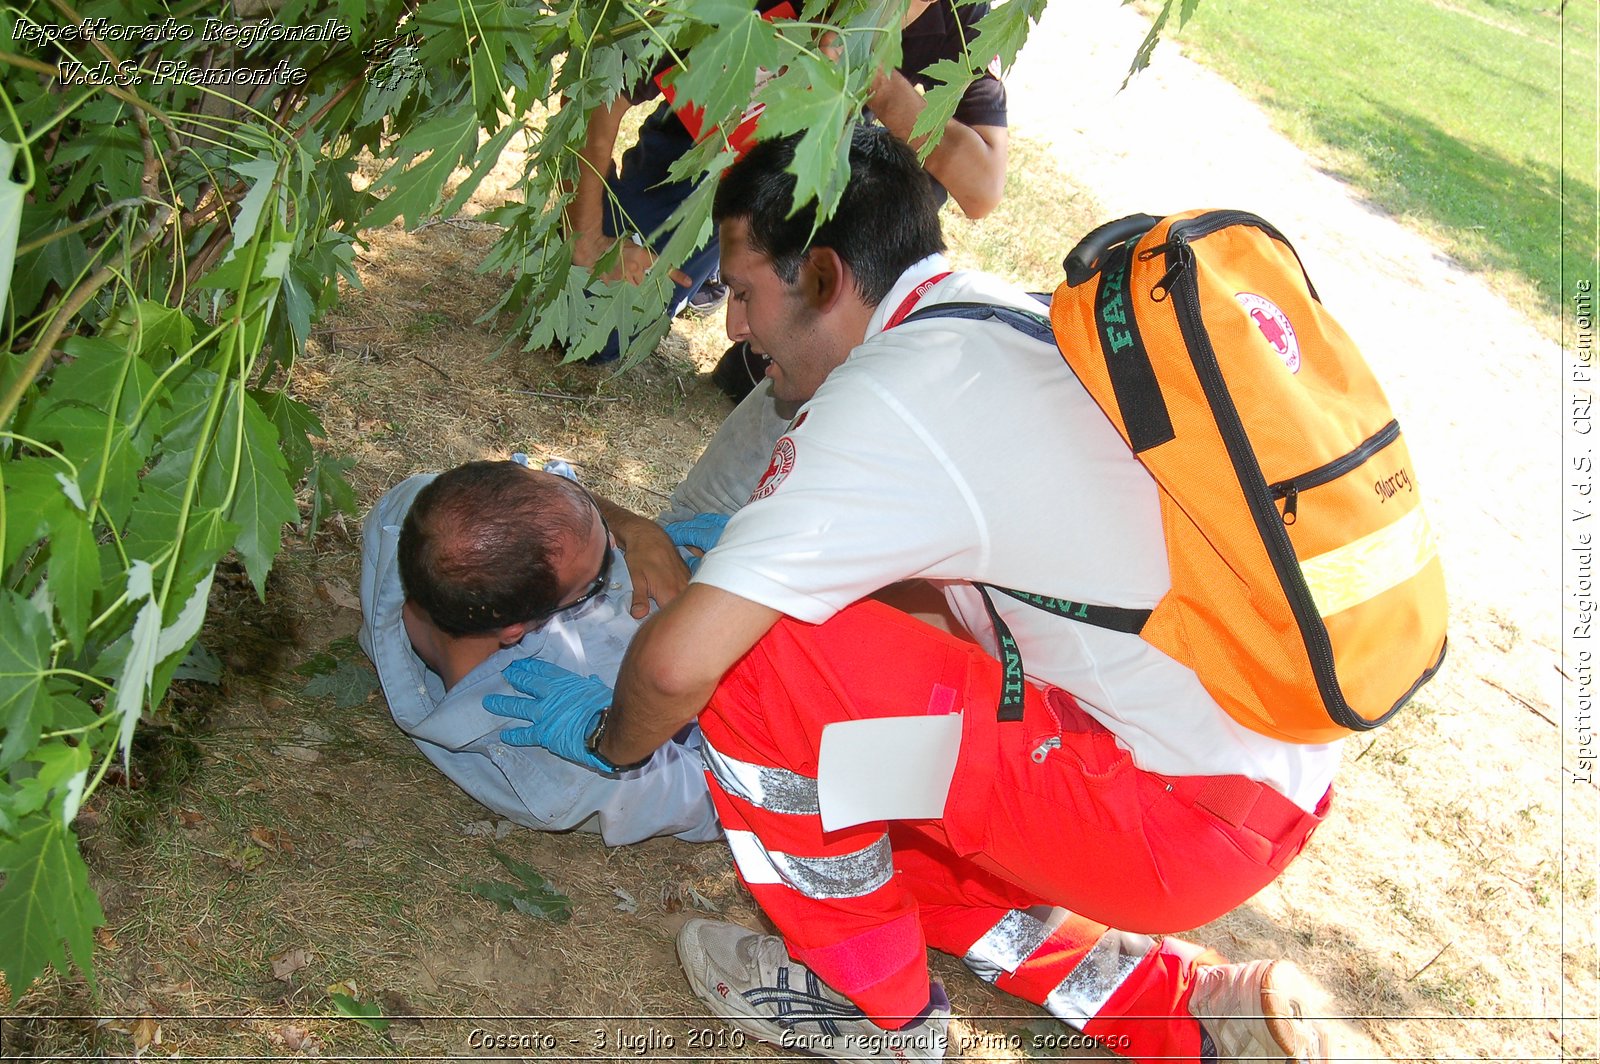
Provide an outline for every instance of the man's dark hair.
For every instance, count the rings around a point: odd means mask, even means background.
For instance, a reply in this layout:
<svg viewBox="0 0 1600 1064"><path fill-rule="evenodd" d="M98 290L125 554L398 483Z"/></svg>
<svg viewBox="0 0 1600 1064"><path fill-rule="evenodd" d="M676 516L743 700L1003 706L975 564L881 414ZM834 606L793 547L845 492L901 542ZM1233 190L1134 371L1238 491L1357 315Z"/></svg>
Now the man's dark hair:
<svg viewBox="0 0 1600 1064"><path fill-rule="evenodd" d="M747 221L750 246L771 259L776 273L786 284L794 283L807 248L831 247L851 269L859 296L869 306L880 304L905 269L920 260L945 248L930 180L911 148L882 126L860 124L853 132L849 154L850 176L835 214L812 234L817 209L814 201L790 216L797 178L784 169L792 163L800 134L760 143L724 174L714 198L714 222L743 217Z"/></svg>
<svg viewBox="0 0 1600 1064"><path fill-rule="evenodd" d="M399 570L405 594L442 630L456 636L483 634L511 624L543 618L558 609L562 593L555 567L559 553L554 549L564 536L586 541L592 529L592 506L584 489L569 480L550 474L537 475L513 462L474 461L441 474L418 493L403 524L398 547Z"/></svg>

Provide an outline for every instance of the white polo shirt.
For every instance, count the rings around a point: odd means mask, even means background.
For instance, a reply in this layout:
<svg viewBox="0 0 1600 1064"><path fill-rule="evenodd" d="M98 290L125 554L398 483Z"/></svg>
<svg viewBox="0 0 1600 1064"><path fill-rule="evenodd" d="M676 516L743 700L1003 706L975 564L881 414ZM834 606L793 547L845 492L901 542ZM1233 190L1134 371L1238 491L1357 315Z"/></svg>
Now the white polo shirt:
<svg viewBox="0 0 1600 1064"><path fill-rule="evenodd" d="M918 284L949 268L939 255L908 269L876 311L863 342L833 371L776 445L764 478L700 567L696 579L814 624L895 580L923 577L941 586L961 621L995 653L993 630L972 580L1065 599L1137 608L1153 608L1170 585L1156 485L1055 349L998 322L937 319L884 328L885 322ZM1170 775L1241 774L1269 784L1309 811L1327 790L1339 761L1339 744L1297 745L1266 737L1237 724L1204 690L1194 673L1141 639L1060 618L999 595L994 603L1017 639L1028 675L1068 691L1128 749L1139 768ZM990 302L1038 311L1038 304L1015 287L980 273L959 271L926 291L917 309L941 302Z"/></svg>

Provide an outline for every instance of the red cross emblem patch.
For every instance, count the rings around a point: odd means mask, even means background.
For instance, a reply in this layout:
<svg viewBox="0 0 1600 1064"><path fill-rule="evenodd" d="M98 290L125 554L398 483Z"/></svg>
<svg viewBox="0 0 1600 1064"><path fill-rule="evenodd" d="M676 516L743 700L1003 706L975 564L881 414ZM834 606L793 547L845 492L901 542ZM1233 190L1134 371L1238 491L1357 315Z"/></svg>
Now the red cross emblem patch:
<svg viewBox="0 0 1600 1064"><path fill-rule="evenodd" d="M1300 350L1294 329L1286 314L1272 301L1253 293L1238 292L1236 299L1267 342L1282 360L1291 373L1297 373L1300 367Z"/></svg>

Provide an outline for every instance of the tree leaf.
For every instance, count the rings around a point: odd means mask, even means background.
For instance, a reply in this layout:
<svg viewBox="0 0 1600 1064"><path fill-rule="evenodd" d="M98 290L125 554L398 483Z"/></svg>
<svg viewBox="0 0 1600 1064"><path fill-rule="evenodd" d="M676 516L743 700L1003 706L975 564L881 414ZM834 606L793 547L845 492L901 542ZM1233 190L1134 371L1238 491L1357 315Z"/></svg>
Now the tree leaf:
<svg viewBox="0 0 1600 1064"><path fill-rule="evenodd" d="M184 658L177 666L173 674L175 679L185 679L215 685L222 681L222 662L202 644L197 642L190 646Z"/></svg>
<svg viewBox="0 0 1600 1064"><path fill-rule="evenodd" d="M515 134L522 131L522 124L513 122L507 124L478 148L475 165L440 211L443 216L448 217L456 213L474 193L491 170L497 165L506 146Z"/></svg>
<svg viewBox="0 0 1600 1064"><path fill-rule="evenodd" d="M0 566L9 569L21 556L25 549L47 534L53 522L65 520L71 505L55 477L62 467L55 459L36 456L25 456L6 462L3 467L4 489L3 495L5 540Z"/></svg>
<svg viewBox="0 0 1600 1064"><path fill-rule="evenodd" d="M549 886L543 876L534 869L491 847L490 854L522 882L522 887L501 881L483 881L462 885L462 889L496 903L504 911L516 910L535 918L565 923L572 915L570 899Z"/></svg>
<svg viewBox="0 0 1600 1064"><path fill-rule="evenodd" d="M307 477L307 485L312 495L312 508L307 524L307 537L314 537L325 517L333 513L356 514L360 508L355 494L345 475L356 463L355 458L340 458L318 454Z"/></svg>
<svg viewBox="0 0 1600 1064"><path fill-rule="evenodd" d="M225 516L241 528L234 542L258 595L264 596L266 575L281 544L282 525L297 520L300 515L287 477L287 463L278 445L278 433L256 402L241 388L232 387L222 421L218 457L222 471L236 470L233 498Z"/></svg>
<svg viewBox="0 0 1600 1064"><path fill-rule="evenodd" d="M99 559L94 531L87 515L67 508L51 523L47 575L48 583L64 634L71 645L81 647L93 598L101 583Z"/></svg>
<svg viewBox="0 0 1600 1064"><path fill-rule="evenodd" d="M478 148L478 119L468 104L444 111L411 130L392 148L395 161L373 187L389 190L382 203L375 207L363 224L368 228L382 226L398 217L404 217L408 225L415 226L431 213L454 169ZM428 155L420 162L408 163L423 153Z"/></svg>
<svg viewBox="0 0 1600 1064"><path fill-rule="evenodd" d="M233 238L230 249L222 261L227 264L245 246L256 238L260 229L263 213L274 196L281 202L285 191L279 179L281 166L279 160L264 151L254 159L231 162L230 169L253 183L242 201L232 223Z"/></svg>
<svg viewBox="0 0 1600 1064"><path fill-rule="evenodd" d="M383 1032L390 1026L390 1020L382 1018L382 1007L376 1003L364 1003L342 993L330 993L330 998L339 1014L356 1020L374 1031Z"/></svg>
<svg viewBox="0 0 1600 1064"><path fill-rule="evenodd" d="M49 620L32 604L8 589L0 589L0 719L5 725L4 741L0 743L0 768L13 764L37 745L43 722L41 693L51 640Z"/></svg>
<svg viewBox="0 0 1600 1064"><path fill-rule="evenodd" d="M87 870L79 851L75 834L57 818L37 815L25 819L12 839L0 839L0 872L4 873L4 885L0 887L0 926L8 931L0 937L0 966L15 1001L48 964L65 976L69 960L61 942L66 941L73 960L94 988L91 954L94 930L106 921L94 892L88 887Z"/></svg>
<svg viewBox="0 0 1600 1064"><path fill-rule="evenodd" d="M856 105L845 90L843 73L836 64L812 57L803 57L763 88L762 99L782 100L782 106L768 104L757 123L763 138L804 130L788 170L798 178L793 200L797 210L815 198L819 205L819 219L828 216L836 207L849 175L848 156Z"/></svg>
<svg viewBox="0 0 1600 1064"><path fill-rule="evenodd" d="M8 142L0 140L0 319L4 314L21 223L22 209L27 188L11 178L16 149Z"/></svg>
<svg viewBox="0 0 1600 1064"><path fill-rule="evenodd" d="M331 672L313 677L303 688L303 694L314 697L332 697L337 708L344 709L364 704L378 688L378 681L371 669L352 660L344 660Z"/></svg>
<svg viewBox="0 0 1600 1064"><path fill-rule="evenodd" d="M712 34L696 44L682 67L667 77L667 83L681 99L686 99L703 108L708 120L715 122L741 114L751 100L759 67L775 69L780 65L781 54L774 28L746 4L739 15L719 22Z"/></svg>
<svg viewBox="0 0 1600 1064"><path fill-rule="evenodd" d="M158 647L161 630L161 612L153 598L153 571L148 563L141 560L132 560L127 573L127 594L129 602L139 604L132 626L118 643L126 643L115 683L116 691L111 707L118 721L118 746L123 752L126 765L133 732L142 713L143 706L150 689L152 675L159 660Z"/></svg>
<svg viewBox="0 0 1600 1064"><path fill-rule="evenodd" d="M92 763L92 751L85 745L69 746L59 738L43 743L28 755L26 762L37 766L33 776L24 776L20 773L13 792L12 813L17 816L29 815L47 808L53 795L59 793L61 801L53 812L66 827L76 814L88 770Z"/></svg>

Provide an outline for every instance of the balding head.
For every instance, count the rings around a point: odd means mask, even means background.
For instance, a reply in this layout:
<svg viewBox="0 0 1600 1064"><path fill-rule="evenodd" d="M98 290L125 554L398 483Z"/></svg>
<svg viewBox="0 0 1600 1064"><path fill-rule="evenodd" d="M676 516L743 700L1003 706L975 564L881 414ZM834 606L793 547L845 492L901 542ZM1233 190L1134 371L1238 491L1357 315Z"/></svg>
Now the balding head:
<svg viewBox="0 0 1600 1064"><path fill-rule="evenodd" d="M418 494L404 522L399 543L399 569L405 593L444 632L457 636L484 634L515 624L540 620L557 611L569 592L561 579L575 553L588 557L599 526L594 503L579 485L564 478L509 462L479 461L460 466L439 476Z"/></svg>

